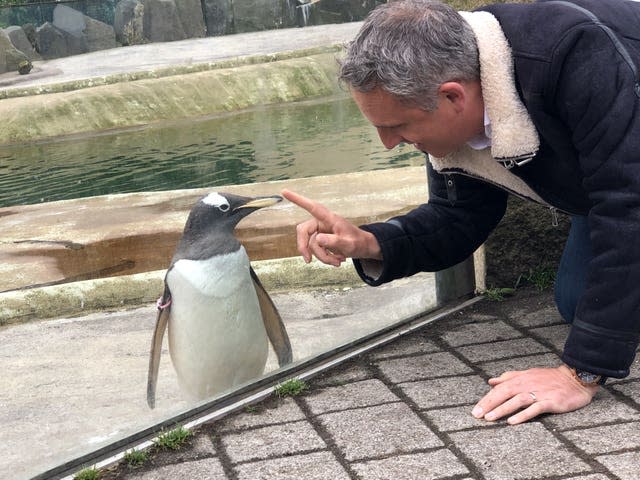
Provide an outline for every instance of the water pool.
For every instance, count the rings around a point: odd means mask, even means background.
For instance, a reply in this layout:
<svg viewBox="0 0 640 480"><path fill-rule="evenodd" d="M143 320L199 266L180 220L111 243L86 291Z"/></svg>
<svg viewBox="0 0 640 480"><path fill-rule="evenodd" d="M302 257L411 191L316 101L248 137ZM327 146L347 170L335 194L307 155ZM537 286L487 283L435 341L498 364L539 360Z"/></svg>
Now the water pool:
<svg viewBox="0 0 640 480"><path fill-rule="evenodd" d="M98 195L228 185L343 173L422 164L425 157L408 144L387 152L383 146L374 129L362 116L357 107L349 97L335 98L265 107L209 118L193 119L125 131L112 132L13 146L0 146L0 207L36 203Z"/></svg>

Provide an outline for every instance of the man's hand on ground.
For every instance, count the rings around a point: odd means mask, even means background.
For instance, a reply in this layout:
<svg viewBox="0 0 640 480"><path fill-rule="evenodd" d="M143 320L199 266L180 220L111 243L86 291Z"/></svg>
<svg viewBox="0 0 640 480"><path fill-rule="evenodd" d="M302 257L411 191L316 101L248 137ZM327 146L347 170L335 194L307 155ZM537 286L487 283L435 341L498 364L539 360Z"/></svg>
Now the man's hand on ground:
<svg viewBox="0 0 640 480"><path fill-rule="evenodd" d="M589 404L598 390L598 386L586 387L578 383L567 366L563 365L555 368L536 368L523 371L508 371L498 377L489 379L492 389L477 403L472 412L473 417L494 421L509 415L507 422L513 425L528 421L543 413L565 413L579 409Z"/></svg>

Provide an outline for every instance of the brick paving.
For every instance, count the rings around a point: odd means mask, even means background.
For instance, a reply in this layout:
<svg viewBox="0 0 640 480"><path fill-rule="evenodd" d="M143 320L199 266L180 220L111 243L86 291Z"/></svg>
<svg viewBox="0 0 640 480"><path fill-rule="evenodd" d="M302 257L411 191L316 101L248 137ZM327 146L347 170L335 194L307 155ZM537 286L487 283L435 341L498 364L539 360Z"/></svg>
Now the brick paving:
<svg viewBox="0 0 640 480"><path fill-rule="evenodd" d="M292 398L269 398L251 408L198 428L189 446L180 452L154 452L147 464L135 470L122 465L107 472L105 477L147 480L170 478L264 480L286 479L503 480L527 479L546 480L635 480L640 478L640 385L637 362L630 378L613 381L600 391L592 404L582 410L562 415L548 415L519 426L509 426L503 421L491 423L474 419L470 414L472 406L488 389L487 378L508 368L556 365L568 329L552 306L551 293L524 289L505 302L484 301L365 354L311 380L308 392Z"/></svg>

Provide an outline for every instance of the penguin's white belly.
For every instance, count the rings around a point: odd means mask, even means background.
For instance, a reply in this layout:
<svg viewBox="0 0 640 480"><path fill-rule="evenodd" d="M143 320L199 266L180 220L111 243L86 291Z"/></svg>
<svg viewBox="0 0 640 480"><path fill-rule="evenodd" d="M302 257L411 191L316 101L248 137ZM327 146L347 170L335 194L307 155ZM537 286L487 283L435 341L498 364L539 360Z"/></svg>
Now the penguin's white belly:
<svg viewBox="0 0 640 480"><path fill-rule="evenodd" d="M259 376L263 373L268 353L268 341L257 297L249 271L249 260L243 247L234 253L216 256L206 260L178 260L167 275L167 282L171 292L172 300L168 330L170 355L181 387L193 396L203 400L234 386Z"/></svg>

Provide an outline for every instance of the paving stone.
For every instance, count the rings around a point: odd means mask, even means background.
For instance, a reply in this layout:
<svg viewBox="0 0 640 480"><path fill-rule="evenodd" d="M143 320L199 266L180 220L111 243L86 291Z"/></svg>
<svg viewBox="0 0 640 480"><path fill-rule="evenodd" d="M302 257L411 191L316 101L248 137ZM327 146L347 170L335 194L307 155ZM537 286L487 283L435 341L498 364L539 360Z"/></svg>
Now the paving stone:
<svg viewBox="0 0 640 480"><path fill-rule="evenodd" d="M639 405L640 403L640 381L633 381L633 382L621 384L615 384L610 387L619 392L630 398Z"/></svg>
<svg viewBox="0 0 640 480"><path fill-rule="evenodd" d="M456 350L468 360L473 363L488 361L511 357L518 355L525 355L546 352L550 350L535 340L528 338L521 338L511 340L461 347Z"/></svg>
<svg viewBox="0 0 640 480"><path fill-rule="evenodd" d="M337 446L344 454L347 460L351 461L399 453L407 453L415 450L442 446L442 442L438 438L406 404L398 403L325 414L318 417L320 421L334 439Z"/></svg>
<svg viewBox="0 0 640 480"><path fill-rule="evenodd" d="M261 460L269 457L289 455L319 449L325 449L326 445L309 423L305 422L295 422L286 424L264 427L253 430L247 430L237 433L222 434L222 441L227 454L234 463L252 460Z"/></svg>
<svg viewBox="0 0 640 480"><path fill-rule="evenodd" d="M215 426L216 432L221 432L253 427L264 426L301 420L305 418L304 414L293 399L288 398L273 403L265 407L264 404L259 404L253 407L256 411L247 411L230 416L221 420Z"/></svg>
<svg viewBox="0 0 640 480"><path fill-rule="evenodd" d="M370 406L399 401L399 398L395 395L379 380L373 379L348 384L343 386L329 387L317 393L305 396L303 400L306 403L313 414L319 414L328 412L360 407Z"/></svg>
<svg viewBox="0 0 640 480"><path fill-rule="evenodd" d="M417 382L407 383L399 385L402 390L420 409L425 409L437 407L444 407L465 404L469 404L477 402L482 396L488 392L489 388L485 380L477 376L463 376L455 377L443 378Z"/></svg>
<svg viewBox="0 0 640 480"><path fill-rule="evenodd" d="M238 475L238 480L323 480L329 479L336 480L348 480L350 477L344 469L330 452L317 452L303 455L295 455L281 458L271 459L253 463L242 464L235 467Z"/></svg>
<svg viewBox="0 0 640 480"><path fill-rule="evenodd" d="M162 455L158 455L154 461L156 465L160 465L178 463L215 456L216 452L212 441L209 435L205 433L197 433L186 447L176 450L163 450Z"/></svg>
<svg viewBox="0 0 640 480"><path fill-rule="evenodd" d="M590 428L572 431L564 431L563 434L579 448L590 454L601 454L614 452L626 449L640 449L640 422L633 422L629 423L620 423L612 425Z"/></svg>
<svg viewBox="0 0 640 480"><path fill-rule="evenodd" d="M464 430L472 428L480 428L493 426L497 423L477 419L470 414L474 404L456 407L431 410L425 411L424 414L438 430L445 432ZM476 398L479 400L480 396Z"/></svg>
<svg viewBox="0 0 640 480"><path fill-rule="evenodd" d="M397 456L384 459L352 464L353 468L362 480L413 480L417 479L424 480L431 480L469 473L467 468L457 458L453 453L445 449L441 449L431 452Z"/></svg>
<svg viewBox="0 0 640 480"><path fill-rule="evenodd" d="M331 370L322 376L317 378L313 378L311 382L312 387L316 387L335 386L354 382L372 378L373 376L371 372L363 366L358 364L352 365L350 364L345 367L338 368L334 370Z"/></svg>
<svg viewBox="0 0 640 480"><path fill-rule="evenodd" d="M393 383L398 383L410 381L421 380L434 377L463 374L472 372L471 368L449 353L445 352L441 352L411 357L406 357L397 359L383 360L377 363L377 365L385 376Z"/></svg>
<svg viewBox="0 0 640 480"><path fill-rule="evenodd" d="M467 323L444 333L440 336L443 340L453 347L457 347L465 345L490 342L520 337L523 335L520 332L505 323L501 321L488 321L480 323Z"/></svg>
<svg viewBox="0 0 640 480"><path fill-rule="evenodd" d="M561 363L560 357L552 353L547 354L536 355L513 358L479 365L479 366L488 376L493 377L498 376L506 371L523 370L533 368L556 367Z"/></svg>
<svg viewBox="0 0 640 480"><path fill-rule="evenodd" d="M436 344L429 340L418 334L413 334L401 338L381 348L374 351L370 354L370 358L374 360L386 359L391 357L411 355L416 354L433 353L441 350Z"/></svg>
<svg viewBox="0 0 640 480"><path fill-rule="evenodd" d="M607 383L609 384L613 384L621 382L624 382L632 380L636 380L640 379L640 355L637 355L636 358L630 367L630 372L628 376L622 379L610 378Z"/></svg>
<svg viewBox="0 0 640 480"><path fill-rule="evenodd" d="M534 335L538 336L545 340L550 344L558 351L563 351L566 340L570 330L570 326L566 324L552 326L532 329L529 331Z"/></svg>
<svg viewBox="0 0 640 480"><path fill-rule="evenodd" d="M572 477L574 476L564 479L565 480L608 480L611 478L602 474L586 474L588 475L583 475Z"/></svg>
<svg viewBox="0 0 640 480"><path fill-rule="evenodd" d="M621 480L638 480L640 473L640 451L609 455L596 457L596 460L604 465Z"/></svg>
<svg viewBox="0 0 640 480"><path fill-rule="evenodd" d="M555 305L530 312L522 311L515 311L509 315L510 320L520 326L525 327L536 327L547 326L557 324L565 324Z"/></svg>
<svg viewBox="0 0 640 480"><path fill-rule="evenodd" d="M192 480L227 480L227 477L218 458L207 458L200 460L168 465L152 470L133 474L126 478L134 480L153 480L176 479L180 478Z"/></svg>
<svg viewBox="0 0 640 480"><path fill-rule="evenodd" d="M471 460L486 480L513 480L538 478L556 475L564 475L590 472L590 467L572 453L538 422L531 422L521 425L450 433L450 437L458 448L462 450L467 458Z"/></svg>
<svg viewBox="0 0 640 480"><path fill-rule="evenodd" d="M550 415L546 420L547 424L562 430L586 426L591 426L618 421L625 421L640 420L640 414L637 410L622 403L606 390L600 389L591 404L579 410L560 415Z"/></svg>

